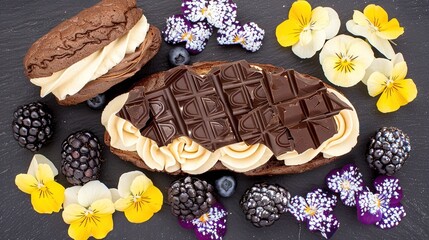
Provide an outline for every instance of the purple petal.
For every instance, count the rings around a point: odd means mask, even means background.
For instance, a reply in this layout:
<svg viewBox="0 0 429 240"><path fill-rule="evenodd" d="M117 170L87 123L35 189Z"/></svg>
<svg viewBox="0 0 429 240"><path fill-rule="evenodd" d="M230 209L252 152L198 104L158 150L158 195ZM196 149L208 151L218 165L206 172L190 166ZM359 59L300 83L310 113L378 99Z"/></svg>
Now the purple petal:
<svg viewBox="0 0 429 240"><path fill-rule="evenodd" d="M381 210L382 204L380 201L378 194L374 194L367 189L357 194L357 200L356 198L357 216L359 221L365 224L374 224L382 219L382 214Z"/></svg>
<svg viewBox="0 0 429 240"><path fill-rule="evenodd" d="M374 184L376 191L386 199L388 199L390 203L390 205L395 205L399 204L403 196L402 188L401 187L399 183L399 179L395 177L389 176L383 176L385 175L377 177L374 181Z"/></svg>
<svg viewBox="0 0 429 240"><path fill-rule="evenodd" d="M197 54L204 50L208 40L212 33L212 27L205 22L192 23L188 20L182 15L173 15L166 20L166 26L162 32L164 39L167 43L174 44L186 42L185 48L192 54Z"/></svg>
<svg viewBox="0 0 429 240"><path fill-rule="evenodd" d="M334 207L336 206L337 198L337 197L331 194L329 194L321 189L317 189L313 191L308 193L306 197L306 201L309 206L313 206L317 207L319 213L320 212L332 212Z"/></svg>
<svg viewBox="0 0 429 240"><path fill-rule="evenodd" d="M290 199L288 207L288 211L298 220L296 221L302 222L308 219L308 215L305 211L307 206L307 204L304 198L300 196L295 196Z"/></svg>
<svg viewBox="0 0 429 240"><path fill-rule="evenodd" d="M235 3L231 0L209 0L211 1L203 0L184 0L182 4L182 11L185 17L189 20L193 22L197 22L207 20L209 24L217 28L221 29L226 27L234 22L237 15L237 7Z"/></svg>
<svg viewBox="0 0 429 240"><path fill-rule="evenodd" d="M252 22L247 23L242 26L237 21L223 29L218 30L218 35L217 40L220 45L224 45L241 44L243 48L249 51L254 52L260 49L262 45L262 41L264 37L265 31L259 27L256 23Z"/></svg>
<svg viewBox="0 0 429 240"><path fill-rule="evenodd" d="M311 218L309 222L308 223L308 227L310 231L319 231L322 235L323 237L327 239L331 238L339 227L340 224L336 217L331 213L327 214L324 214L316 218L315 217Z"/></svg>
<svg viewBox="0 0 429 240"><path fill-rule="evenodd" d="M184 219L178 218L179 224L182 227L186 229L194 229L194 225L193 225L192 221L189 221Z"/></svg>
<svg viewBox="0 0 429 240"><path fill-rule="evenodd" d="M381 220L376 223L376 227L377 226L382 229L389 229L394 227L398 225L402 219L402 218L406 216L406 213L404 208L401 204L400 206L383 208L382 211L383 211L383 215Z"/></svg>
<svg viewBox="0 0 429 240"><path fill-rule="evenodd" d="M202 240L211 240L222 239L226 232L227 211L225 209L221 204L217 203L211 207L208 213L204 214L202 217L192 220L192 224L194 225L194 229L197 239Z"/></svg>
<svg viewBox="0 0 429 240"><path fill-rule="evenodd" d="M334 169L327 175L326 180L327 185L330 190L336 193L340 193L340 198L345 205L352 207L356 205L356 200L355 202L357 192L362 191L364 185L362 175L359 170L355 164L349 164L340 169Z"/></svg>

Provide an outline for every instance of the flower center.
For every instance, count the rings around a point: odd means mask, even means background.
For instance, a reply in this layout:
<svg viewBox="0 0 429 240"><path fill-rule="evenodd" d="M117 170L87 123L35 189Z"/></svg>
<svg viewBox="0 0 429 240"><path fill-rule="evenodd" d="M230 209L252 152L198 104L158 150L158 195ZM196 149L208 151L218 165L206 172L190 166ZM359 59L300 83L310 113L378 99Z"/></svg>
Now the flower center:
<svg viewBox="0 0 429 240"><path fill-rule="evenodd" d="M206 213L202 215L199 219L199 221L203 223L207 222L210 218L208 213Z"/></svg>
<svg viewBox="0 0 429 240"><path fill-rule="evenodd" d="M310 216L314 216L316 214L317 210L318 209L313 206L307 206L304 211L306 211L304 212Z"/></svg>
<svg viewBox="0 0 429 240"><path fill-rule="evenodd" d="M350 181L346 180L344 180L341 184L341 188L346 191L349 191L351 187Z"/></svg>
<svg viewBox="0 0 429 240"><path fill-rule="evenodd" d="M181 37L183 41L184 40L191 41L193 40L193 36L192 33L188 32L184 32L186 33L183 33Z"/></svg>
<svg viewBox="0 0 429 240"><path fill-rule="evenodd" d="M85 209L84 213L85 217L91 217L94 213L92 209L88 208L89 209Z"/></svg>
<svg viewBox="0 0 429 240"><path fill-rule="evenodd" d="M236 35L237 36L234 36L233 42L236 43L240 43L244 45L245 45L246 42L244 38L240 36Z"/></svg>
<svg viewBox="0 0 429 240"><path fill-rule="evenodd" d="M389 78L387 82L386 81L386 86L387 88L391 88L394 84L394 80L390 78Z"/></svg>
<svg viewBox="0 0 429 240"><path fill-rule="evenodd" d="M38 182L37 187L38 189L44 191L42 190L46 190L46 186L42 183L44 182Z"/></svg>
<svg viewBox="0 0 429 240"><path fill-rule="evenodd" d="M336 53L337 58L338 58L336 62L335 63L334 69L340 72L349 73L355 70L354 68L355 66L354 60L358 57L356 56L349 56L345 54L341 53Z"/></svg>
<svg viewBox="0 0 429 240"><path fill-rule="evenodd" d="M133 202L138 202L142 200L141 197L142 196L137 195L133 195Z"/></svg>

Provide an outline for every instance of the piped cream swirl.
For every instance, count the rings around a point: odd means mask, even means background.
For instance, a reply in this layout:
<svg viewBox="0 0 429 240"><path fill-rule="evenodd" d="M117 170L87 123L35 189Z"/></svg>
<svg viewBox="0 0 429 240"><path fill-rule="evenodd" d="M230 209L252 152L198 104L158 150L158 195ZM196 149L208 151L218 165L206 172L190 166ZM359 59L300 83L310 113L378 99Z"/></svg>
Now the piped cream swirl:
<svg viewBox="0 0 429 240"><path fill-rule="evenodd" d="M34 78L29 81L41 88L41 97L43 97L52 92L59 100L64 100L69 95L73 95L77 93L89 82L107 73L112 68L122 61L126 54L134 53L136 49L145 39L149 27L146 18L143 14L142 17L128 33L112 42L103 48L63 70L53 73L50 77Z"/></svg>

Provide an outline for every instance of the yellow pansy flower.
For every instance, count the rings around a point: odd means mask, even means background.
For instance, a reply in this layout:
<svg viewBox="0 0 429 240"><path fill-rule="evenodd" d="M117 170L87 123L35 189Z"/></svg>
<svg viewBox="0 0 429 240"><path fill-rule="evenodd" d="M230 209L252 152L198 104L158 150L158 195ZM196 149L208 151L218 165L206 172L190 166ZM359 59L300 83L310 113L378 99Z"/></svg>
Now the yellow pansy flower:
<svg viewBox="0 0 429 240"><path fill-rule="evenodd" d="M54 176L58 175L58 171L50 160L44 156L39 154L35 154L30 164L27 174L18 174L15 179L15 183L20 190L31 195L31 202L33 207L36 212L46 214L50 214L53 212L59 212L64 201L64 187L55 181Z"/></svg>
<svg viewBox="0 0 429 240"><path fill-rule="evenodd" d="M400 26L399 21L395 18L389 20L387 12L380 6L371 4L365 8L363 13L359 11L355 10L353 15L353 19L348 21L346 24L347 30L351 33L358 36L362 36L366 38L369 42L372 45L384 55L388 58L391 59L396 55L389 41L397 38L404 33L404 28Z"/></svg>
<svg viewBox="0 0 429 240"><path fill-rule="evenodd" d="M334 37L338 33L340 26L340 20L338 14L332 8L326 7L316 7L314 10L307 1L297 1L293 3L289 13L289 18L277 26L276 33L277 40L281 46L286 47L292 46L292 50L299 58L310 58L323 47L325 40Z"/></svg>
<svg viewBox="0 0 429 240"><path fill-rule="evenodd" d="M115 211L113 200L114 191L113 193L102 183L97 180L95 181L91 181L83 186L76 186L65 189L65 196L64 209L62 216L65 223L70 224L68 231L69 236L74 239L88 239L89 237L93 237L99 239L105 238L110 231L113 230L113 222L112 215Z"/></svg>
<svg viewBox="0 0 429 240"><path fill-rule="evenodd" d="M398 53L393 58L391 61L379 58L375 59L368 70L366 76L368 77L363 82L367 84L369 96L375 97L380 94L381 95L377 103L377 107L380 112L386 113L393 112L412 101L417 97L417 88L412 79L406 79L407 71L407 65L403 58L402 54Z"/></svg>
<svg viewBox="0 0 429 240"><path fill-rule="evenodd" d="M133 223L141 223L150 219L153 215L161 209L163 202L163 196L160 190L153 185L152 181L141 172L139 171L132 171L121 175L118 185L118 190L120 198L115 202L115 206L116 210L124 212L127 219Z"/></svg>
<svg viewBox="0 0 429 240"><path fill-rule="evenodd" d="M340 35L328 40L320 53L319 59L326 77L329 81L338 86L345 87L350 87L355 85L363 79L367 69L374 59L374 54L369 44L360 38L356 38L346 35Z"/></svg>

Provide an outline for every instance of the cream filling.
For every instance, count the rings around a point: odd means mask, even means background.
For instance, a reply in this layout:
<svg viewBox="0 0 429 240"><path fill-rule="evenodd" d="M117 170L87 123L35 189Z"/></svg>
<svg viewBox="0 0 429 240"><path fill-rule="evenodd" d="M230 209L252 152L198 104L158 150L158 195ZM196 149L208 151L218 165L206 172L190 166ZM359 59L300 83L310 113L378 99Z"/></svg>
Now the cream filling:
<svg viewBox="0 0 429 240"><path fill-rule="evenodd" d="M41 88L41 97L43 97L52 92L59 100L64 100L69 95L73 95L77 93L89 82L94 80L107 73L112 68L122 61L126 54L133 53L145 39L149 27L146 18L143 14L141 18L133 28L125 35L112 42L103 48L63 70L53 73L50 77L34 78L29 81Z"/></svg>
<svg viewBox="0 0 429 240"><path fill-rule="evenodd" d="M123 94L112 100L105 108L102 115L102 122L111 137L111 146L123 150L132 151L136 151L140 157L150 168L162 171L173 172L180 169L184 172L191 174L200 174L205 172L214 166L219 159L225 167L237 172L245 172L256 168L263 165L272 157L273 153L269 148L262 144L248 145L242 142L223 147L213 152L206 149L188 137L180 137L173 140L169 145L160 147L152 140L141 135L137 128L128 126L132 124L115 115L123 106L128 98L128 94ZM299 154L295 151L288 152L276 158L279 160L283 160L286 165L299 165L310 161L320 153L326 158L343 155L347 153L356 145L359 132L359 123L357 115L352 105L346 98L336 91L329 89L329 91L333 93L346 103L353 108L353 111L349 110L343 110L334 117L337 125L338 131L334 136L326 141L317 149L309 149L303 153Z"/></svg>

